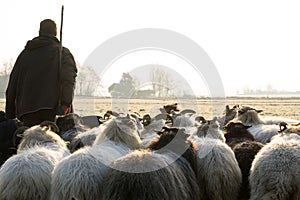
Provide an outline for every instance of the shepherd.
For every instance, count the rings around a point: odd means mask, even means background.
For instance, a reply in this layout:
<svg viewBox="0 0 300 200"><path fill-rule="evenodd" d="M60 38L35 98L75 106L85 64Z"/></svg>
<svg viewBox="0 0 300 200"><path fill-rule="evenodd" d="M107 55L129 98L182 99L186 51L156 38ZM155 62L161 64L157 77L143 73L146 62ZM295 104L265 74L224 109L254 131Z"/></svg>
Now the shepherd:
<svg viewBox="0 0 300 200"><path fill-rule="evenodd" d="M46 19L40 22L39 36L28 41L24 49L18 57L11 73L6 93L6 117L10 119L19 119L24 125L29 127L40 123L43 121L55 121L56 116L57 114L62 115L70 112L73 99L77 72L75 61L73 56L69 49L61 46L61 42L57 38L57 32L56 23L50 19ZM63 6L62 8L62 17L63 15Z"/></svg>

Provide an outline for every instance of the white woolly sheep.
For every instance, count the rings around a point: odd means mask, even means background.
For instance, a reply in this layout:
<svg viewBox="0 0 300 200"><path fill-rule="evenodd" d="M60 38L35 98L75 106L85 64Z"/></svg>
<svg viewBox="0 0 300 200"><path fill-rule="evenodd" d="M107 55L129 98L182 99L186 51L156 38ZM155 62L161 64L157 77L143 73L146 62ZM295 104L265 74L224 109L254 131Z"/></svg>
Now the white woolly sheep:
<svg viewBox="0 0 300 200"><path fill-rule="evenodd" d="M46 147L55 151L55 150L59 150L64 151L64 155L68 155L69 154L69 150L67 148L65 141L58 135L50 130L46 127L42 127L38 125L25 130L21 137L23 138L18 146L18 153L29 148L36 146L41 146Z"/></svg>
<svg viewBox="0 0 300 200"><path fill-rule="evenodd" d="M211 122L211 123L206 136L200 138L196 136L193 139L197 145L198 149L197 155L199 159L198 168L198 182L200 189L200 199L228 200L237 200L239 191L242 181L242 175L238 163L232 150L225 142L223 133L219 130L218 122L215 120Z"/></svg>
<svg viewBox="0 0 300 200"><path fill-rule="evenodd" d="M89 200L100 199L102 193L101 186L103 184L103 177L112 162L116 159L128 153L130 149L122 144L118 144L113 141L106 141L96 145L90 147L86 147L78 150L58 163L53 172L52 184L51 191L51 199L54 200L77 199L82 199Z"/></svg>
<svg viewBox="0 0 300 200"><path fill-rule="evenodd" d="M30 199L48 199L50 195L51 175L56 164L64 157L70 154L63 140L55 133L44 127L34 126L24 131L23 138L19 146L17 154L6 161L0 170L0 199L12 200L17 199L21 200Z"/></svg>
<svg viewBox="0 0 300 200"><path fill-rule="evenodd" d="M247 106L242 106L239 108L238 115L238 119L243 123L246 125L250 125L267 124L271 125L274 124L278 125L282 122L285 122L289 124L296 124L300 122L299 120L286 118L273 116L261 116L260 113L264 111L263 110L254 108L250 106L246 105Z"/></svg>
<svg viewBox="0 0 300 200"><path fill-rule="evenodd" d="M278 124L267 124L267 123L264 119L259 116L259 112L261 112L261 110L251 109L249 107L245 106L244 105L239 112L239 114L238 118L244 125L251 126L248 130L253 136L255 140L264 144L270 142L271 138L276 135L278 134L279 128Z"/></svg>
<svg viewBox="0 0 300 200"><path fill-rule="evenodd" d="M251 200L271 199L274 200L299 200L300 198L300 136L296 134L281 134L272 138L271 142L264 146L256 156L253 162L251 169L249 180L250 185L251 189Z"/></svg>
<svg viewBox="0 0 300 200"><path fill-rule="evenodd" d="M113 118L106 122L104 125L105 126L102 132L98 135L97 136L94 142L94 145L96 145L102 142L102 141L109 140L117 142L125 145L132 149L136 149L141 147L141 143L142 143L140 138L135 120L128 116L122 117L124 116L120 116L120 117Z"/></svg>

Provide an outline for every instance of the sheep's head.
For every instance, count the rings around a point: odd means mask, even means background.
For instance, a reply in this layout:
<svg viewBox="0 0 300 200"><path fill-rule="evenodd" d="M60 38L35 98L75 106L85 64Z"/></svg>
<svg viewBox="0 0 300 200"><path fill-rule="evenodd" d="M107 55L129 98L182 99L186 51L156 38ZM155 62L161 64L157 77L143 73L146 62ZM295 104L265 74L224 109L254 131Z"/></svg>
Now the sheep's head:
<svg viewBox="0 0 300 200"><path fill-rule="evenodd" d="M239 109L238 114L238 120L240 120L243 124L247 125L264 124L265 124L265 121L260 117L259 113L263 112L261 111L263 110L256 109L250 106L243 106Z"/></svg>
<svg viewBox="0 0 300 200"><path fill-rule="evenodd" d="M154 138L147 146L147 148L150 148L156 150L160 149L172 142L177 143L183 143L183 145L189 136L185 131L184 129L181 129L177 127L169 127L165 126L158 132L157 133L159 137Z"/></svg>
<svg viewBox="0 0 300 200"><path fill-rule="evenodd" d="M279 125L279 129L278 133L287 134L294 133L300 135L300 123L296 124L288 124L285 122L281 122Z"/></svg>
<svg viewBox="0 0 300 200"><path fill-rule="evenodd" d="M219 129L220 127L220 125L216 117L215 117L210 121L209 125L209 129Z"/></svg>
<svg viewBox="0 0 300 200"><path fill-rule="evenodd" d="M42 145L46 143L53 143L63 147L66 147L66 143L62 140L60 136L59 136L48 128L49 127L42 127L38 125L36 125L25 130L23 134L22 135L22 139L18 147L18 150L21 150L25 148L29 148L34 146L37 145Z"/></svg>
<svg viewBox="0 0 300 200"><path fill-rule="evenodd" d="M252 126L247 126L242 123L239 121L231 121L227 123L224 127L224 129L225 133L237 130L245 130L251 127Z"/></svg>
<svg viewBox="0 0 300 200"><path fill-rule="evenodd" d="M197 116L196 118L195 116L195 121L200 123L203 124L207 122L207 120L202 116Z"/></svg>
<svg viewBox="0 0 300 200"><path fill-rule="evenodd" d="M238 109L238 114L241 115L245 113L250 110L252 110L258 113L264 112L262 111L264 110L254 108L254 107L247 105L245 105L241 107Z"/></svg>
<svg viewBox="0 0 300 200"><path fill-rule="evenodd" d="M167 113L170 114L174 111L180 111L179 107L178 109L178 104L176 103L172 104L170 104L163 106L164 107L159 110L163 113Z"/></svg>
<svg viewBox="0 0 300 200"><path fill-rule="evenodd" d="M239 105L234 105L231 109L229 105L226 105L225 114L225 124L229 121L233 119L237 116L239 107Z"/></svg>
<svg viewBox="0 0 300 200"><path fill-rule="evenodd" d="M45 127L54 132L58 134L59 134L60 131L59 128L56 123L55 123L51 121L44 121L41 123L40 124L41 127Z"/></svg>
<svg viewBox="0 0 300 200"><path fill-rule="evenodd" d="M173 137L174 138L177 134L181 137L180 138L186 139L190 136L185 132L185 129L181 129L177 127L170 127L164 126L161 131L160 131L156 133L160 136L168 135L172 135Z"/></svg>
<svg viewBox="0 0 300 200"><path fill-rule="evenodd" d="M111 110L109 110L104 114L103 119L106 120L107 120L113 117L117 117L120 116L119 113L115 112Z"/></svg>
<svg viewBox="0 0 300 200"><path fill-rule="evenodd" d="M80 117L80 116L74 113L70 113L70 114L65 115L57 118L56 120L56 124L58 127L60 131L60 135L61 134L75 127L76 126L84 126L82 125L83 123Z"/></svg>
<svg viewBox="0 0 300 200"><path fill-rule="evenodd" d="M127 116L121 116L114 118L111 119L104 123L104 130L97 137L94 144L98 144L105 140L111 140L117 142L122 143L133 149L140 148L141 146L141 141L138 132L137 124L135 120L129 115L125 115Z"/></svg>
<svg viewBox="0 0 300 200"><path fill-rule="evenodd" d="M144 126L148 126L151 122L151 118L149 114L145 114L142 119L142 123Z"/></svg>

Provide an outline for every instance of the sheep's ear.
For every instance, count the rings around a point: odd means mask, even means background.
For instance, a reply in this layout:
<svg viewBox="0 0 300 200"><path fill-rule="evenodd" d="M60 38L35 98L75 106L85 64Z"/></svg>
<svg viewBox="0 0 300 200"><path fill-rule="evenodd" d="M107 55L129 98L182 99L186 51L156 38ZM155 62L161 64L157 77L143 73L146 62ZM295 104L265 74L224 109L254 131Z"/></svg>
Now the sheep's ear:
<svg viewBox="0 0 300 200"><path fill-rule="evenodd" d="M253 126L249 125L251 126L249 126L244 125L245 128L247 129Z"/></svg>
<svg viewBox="0 0 300 200"><path fill-rule="evenodd" d="M226 115L230 110L230 109L229 105L226 105Z"/></svg>
<svg viewBox="0 0 300 200"><path fill-rule="evenodd" d="M260 113L264 111L260 109L261 110L256 110L257 113Z"/></svg>

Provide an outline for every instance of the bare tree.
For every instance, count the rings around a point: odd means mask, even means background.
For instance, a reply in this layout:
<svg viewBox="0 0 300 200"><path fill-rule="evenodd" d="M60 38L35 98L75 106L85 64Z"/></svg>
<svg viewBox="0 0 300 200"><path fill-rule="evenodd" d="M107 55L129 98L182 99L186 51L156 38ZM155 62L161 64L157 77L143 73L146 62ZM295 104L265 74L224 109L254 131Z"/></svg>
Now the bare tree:
<svg viewBox="0 0 300 200"><path fill-rule="evenodd" d="M3 60L2 62L2 66L0 68L0 76L5 76L10 74L13 68L15 62L14 59L11 58L7 60Z"/></svg>
<svg viewBox="0 0 300 200"><path fill-rule="evenodd" d="M170 73L169 73L161 67L157 67L153 66L153 67L151 70L151 80L153 89L157 97L163 97L170 96L171 91L174 89L174 81L173 81Z"/></svg>
<svg viewBox="0 0 300 200"><path fill-rule="evenodd" d="M79 62L78 64L77 62L78 73L77 80L76 78L76 83L75 94L78 95L84 95L91 96L95 95L97 88L101 87L101 81L99 77L93 68L94 67L88 66L80 66Z"/></svg>
<svg viewBox="0 0 300 200"><path fill-rule="evenodd" d="M14 59L10 58L10 59L2 61L2 65L0 67L0 96L1 98L5 97L5 93L8 83L10 74L13 68L15 62Z"/></svg>

